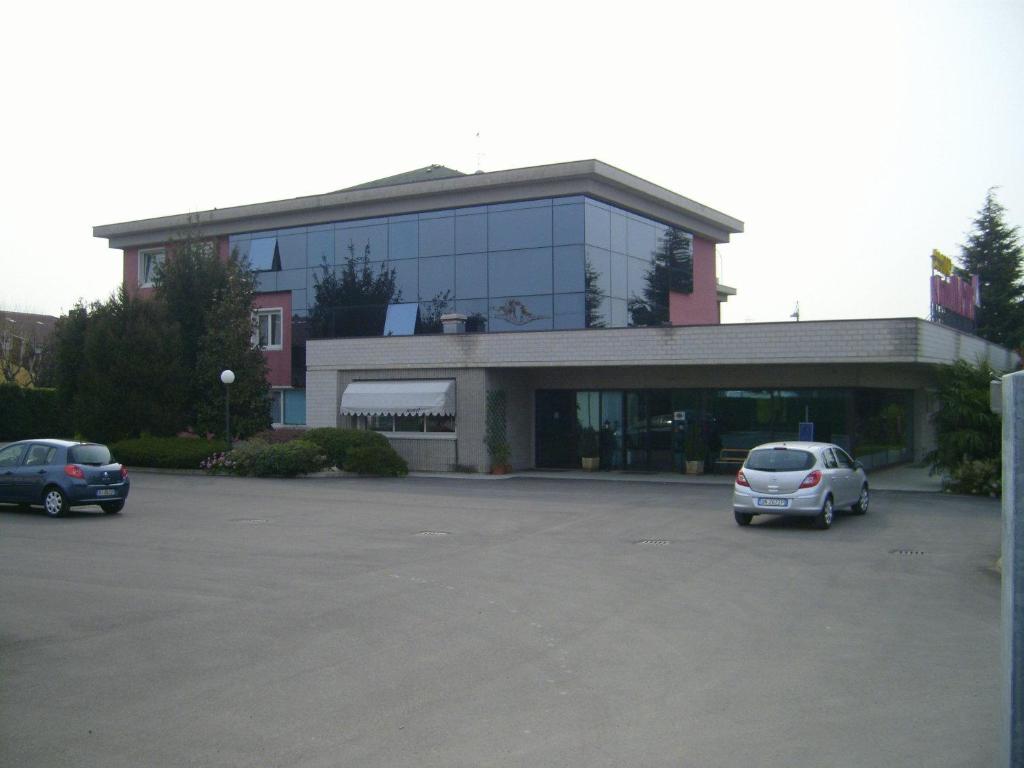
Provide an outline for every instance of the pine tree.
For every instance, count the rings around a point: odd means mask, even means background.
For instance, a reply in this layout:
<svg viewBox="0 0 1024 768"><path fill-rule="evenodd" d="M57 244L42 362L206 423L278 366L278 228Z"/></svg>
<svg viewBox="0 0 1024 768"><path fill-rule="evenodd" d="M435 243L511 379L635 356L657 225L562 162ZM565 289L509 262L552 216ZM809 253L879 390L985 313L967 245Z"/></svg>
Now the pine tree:
<svg viewBox="0 0 1024 768"><path fill-rule="evenodd" d="M1024 251L1018 239L1018 229L1007 225L1004 220L1005 209L996 199L994 189L989 189L985 203L974 222L974 229L968 236L967 244L962 246L960 262L964 271L979 277L981 302L976 315L976 333L989 341L1010 348L1018 348L1024 344L1024 278Z"/></svg>

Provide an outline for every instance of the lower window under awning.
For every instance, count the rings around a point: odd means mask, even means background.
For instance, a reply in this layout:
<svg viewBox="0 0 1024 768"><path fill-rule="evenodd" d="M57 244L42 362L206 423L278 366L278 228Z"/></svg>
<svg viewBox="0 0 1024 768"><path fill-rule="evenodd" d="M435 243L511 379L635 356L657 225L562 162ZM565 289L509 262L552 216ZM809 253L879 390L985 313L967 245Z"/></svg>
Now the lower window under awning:
<svg viewBox="0 0 1024 768"><path fill-rule="evenodd" d="M340 413L348 415L422 415L455 416L455 382L451 380L411 380L407 381L362 381L350 383L345 389L341 400Z"/></svg>

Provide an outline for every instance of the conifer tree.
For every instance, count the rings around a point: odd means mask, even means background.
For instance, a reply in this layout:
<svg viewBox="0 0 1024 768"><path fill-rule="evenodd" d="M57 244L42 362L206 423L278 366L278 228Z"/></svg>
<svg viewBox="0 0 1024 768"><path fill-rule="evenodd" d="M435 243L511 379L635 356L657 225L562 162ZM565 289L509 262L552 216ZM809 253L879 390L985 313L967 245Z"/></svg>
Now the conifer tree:
<svg viewBox="0 0 1024 768"><path fill-rule="evenodd" d="M979 212L966 244L962 246L960 261L964 272L978 276L980 285L980 304L976 317L978 335L996 344L1015 349L1024 345L1024 266L1024 251L1018 238L1018 229L1007 225L1004 219L1005 209L996 199L994 189L989 189L984 206Z"/></svg>

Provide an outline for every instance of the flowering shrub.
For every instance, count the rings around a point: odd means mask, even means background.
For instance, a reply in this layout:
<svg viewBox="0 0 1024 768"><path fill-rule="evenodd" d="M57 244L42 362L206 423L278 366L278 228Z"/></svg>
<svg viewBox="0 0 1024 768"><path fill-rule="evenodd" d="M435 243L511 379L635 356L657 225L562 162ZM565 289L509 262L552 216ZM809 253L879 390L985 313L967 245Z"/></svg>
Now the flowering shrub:
<svg viewBox="0 0 1024 768"><path fill-rule="evenodd" d="M232 473L234 466L234 462L229 452L218 452L203 460L200 464L200 468L214 474L219 474Z"/></svg>
<svg viewBox="0 0 1024 768"><path fill-rule="evenodd" d="M231 472L238 475L263 477L270 476L289 477L319 471L327 466L327 458L316 444L303 440L296 440L281 444L272 445L254 440L241 445L232 451L225 460L232 462Z"/></svg>

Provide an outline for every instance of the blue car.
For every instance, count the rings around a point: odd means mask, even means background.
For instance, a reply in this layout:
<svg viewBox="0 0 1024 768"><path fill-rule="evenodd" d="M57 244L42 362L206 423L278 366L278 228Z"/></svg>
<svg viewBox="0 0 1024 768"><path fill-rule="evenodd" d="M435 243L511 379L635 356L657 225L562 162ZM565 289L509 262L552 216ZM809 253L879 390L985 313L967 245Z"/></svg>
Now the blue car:
<svg viewBox="0 0 1024 768"><path fill-rule="evenodd" d="M127 468L115 462L106 445L49 439L38 439L11 443L0 450L0 502L15 503L25 507L41 505L50 517L62 517L72 506L97 505L107 514L116 514L123 509L130 487Z"/></svg>

